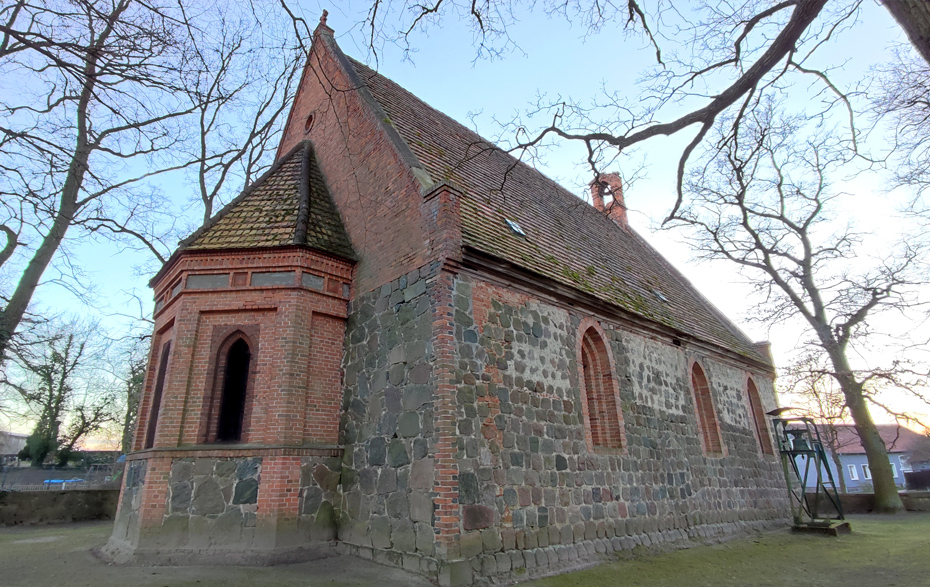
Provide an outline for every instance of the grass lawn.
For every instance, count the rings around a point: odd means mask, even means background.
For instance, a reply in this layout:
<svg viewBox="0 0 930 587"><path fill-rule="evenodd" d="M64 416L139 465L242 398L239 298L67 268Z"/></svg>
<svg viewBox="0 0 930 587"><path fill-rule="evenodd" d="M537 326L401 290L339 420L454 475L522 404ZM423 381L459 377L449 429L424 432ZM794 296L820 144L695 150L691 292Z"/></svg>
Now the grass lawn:
<svg viewBox="0 0 930 587"><path fill-rule="evenodd" d="M781 532L764 534L719 545L699 547L659 555L638 557L577 572L527 583L536 587L599 586L650 587L682 586L693 587L780 586L811 585L831 587L930 586L930 513L910 513L894 516L849 516L853 533L839 538Z"/></svg>
<svg viewBox="0 0 930 587"><path fill-rule="evenodd" d="M776 532L735 540L722 545L704 546L662 554L638 556L587 570L522 584L551 587L574 586L662 587L809 586L843 587L930 586L930 513L913 513L894 516L850 516L854 533L837 538ZM49 526L0 528L0 587L29 587L52 585L75 587L257 587L430 586L425 578L353 558L335 557L302 564L268 567L202 566L174 567L111 567L93 556L90 549L102 545L110 534L111 523L98 522Z"/></svg>

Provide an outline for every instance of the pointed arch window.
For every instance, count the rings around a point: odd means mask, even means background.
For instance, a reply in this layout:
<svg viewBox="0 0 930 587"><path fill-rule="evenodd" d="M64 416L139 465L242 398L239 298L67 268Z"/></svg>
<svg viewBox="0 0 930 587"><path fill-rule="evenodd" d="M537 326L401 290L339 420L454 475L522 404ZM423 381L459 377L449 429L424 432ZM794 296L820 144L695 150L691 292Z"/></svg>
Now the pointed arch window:
<svg viewBox="0 0 930 587"><path fill-rule="evenodd" d="M694 394L698 425L705 452L711 454L722 454L723 449L716 412L714 408L710 389L704 371L696 361L692 367L691 373L692 387Z"/></svg>
<svg viewBox="0 0 930 587"><path fill-rule="evenodd" d="M170 354L171 344L170 340L163 344L151 403L143 446L143 449L153 448L155 443L158 420Z"/></svg>
<svg viewBox="0 0 930 587"><path fill-rule="evenodd" d="M246 333L255 328L243 327L217 339L224 341L217 345L208 380L212 380L212 385L205 397L204 409L201 422L201 437L203 442L217 442L232 443L248 441L248 426L251 415L256 348L253 339Z"/></svg>
<svg viewBox="0 0 930 587"><path fill-rule="evenodd" d="M243 338L239 338L231 345L227 354L217 429L217 441L224 442L237 442L241 440L245 410L251 352L248 344Z"/></svg>
<svg viewBox="0 0 930 587"><path fill-rule="evenodd" d="M754 431L761 450L763 454L772 455L774 451L772 440L767 426L764 412L758 390L752 378L750 377L747 384L747 393L749 400L751 416Z"/></svg>
<svg viewBox="0 0 930 587"><path fill-rule="evenodd" d="M616 383L614 377L612 364L603 337L596 327L592 326L586 329L581 340L581 362L583 379L582 392L582 402L583 412L590 435L590 446L618 449L623 448L623 425Z"/></svg>

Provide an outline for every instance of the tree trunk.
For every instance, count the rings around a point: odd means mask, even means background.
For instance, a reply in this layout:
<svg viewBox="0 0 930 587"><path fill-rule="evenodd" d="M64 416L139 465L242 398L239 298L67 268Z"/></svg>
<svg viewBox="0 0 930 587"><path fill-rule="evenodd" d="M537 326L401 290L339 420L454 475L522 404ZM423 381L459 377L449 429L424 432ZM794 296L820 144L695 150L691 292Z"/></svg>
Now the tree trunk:
<svg viewBox="0 0 930 587"><path fill-rule="evenodd" d="M97 58L92 56L85 64L82 92L77 103L76 120L77 135L68 170L60 193L58 206L52 225L24 270L14 291L6 307L0 310L0 364L3 360L10 340L19 326L44 272L59 249L78 211L78 202L89 160L93 147L89 144L87 114L96 88Z"/></svg>
<svg viewBox="0 0 930 587"><path fill-rule="evenodd" d="M832 447L830 447L830 455L837 473L840 493L847 494L847 489L844 474L843 465L836 450Z"/></svg>
<svg viewBox="0 0 930 587"><path fill-rule="evenodd" d="M871 474L874 494L874 506L873 513L898 513L904 511L904 506L896 487L886 447L873 421L863 396L862 384L855 379L843 353L838 350L830 351L830 357L836 371L835 376L843 392L868 461Z"/></svg>
<svg viewBox="0 0 930 587"><path fill-rule="evenodd" d="M847 494L843 465L840 459L837 443L837 433L834 425L832 423L827 426L826 434L829 436L827 446L838 477L839 489L840 493Z"/></svg>

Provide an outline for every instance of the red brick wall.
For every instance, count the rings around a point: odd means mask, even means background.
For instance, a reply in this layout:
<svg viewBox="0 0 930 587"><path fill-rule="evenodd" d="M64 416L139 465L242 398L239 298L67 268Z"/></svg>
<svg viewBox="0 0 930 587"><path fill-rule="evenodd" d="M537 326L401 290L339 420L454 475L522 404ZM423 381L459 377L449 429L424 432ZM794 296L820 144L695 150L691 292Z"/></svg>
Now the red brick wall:
<svg viewBox="0 0 930 587"><path fill-rule="evenodd" d="M367 292L427 263L431 257L428 232L429 226L420 209L422 197L418 183L370 107L355 90L355 85L337 62L325 35L318 35L315 39L278 153L286 153L301 140L312 139L322 172L336 203L352 243L361 258L358 269L356 286L360 292ZM305 122L311 114L315 117L312 128L305 132Z"/></svg>
<svg viewBox="0 0 930 587"><path fill-rule="evenodd" d="M219 402L209 400L223 376L216 366L224 340L239 327L257 337L253 353L243 441L268 445L299 445L308 442L337 443L341 389L341 347L348 300L343 294L343 284L351 283L352 267L346 262L309 250L287 248L274 250L233 253L185 253L156 286L156 298L167 298L155 317L155 344L159 349L168 339L173 341L157 425L155 448L164 448L202 443L210 438L211 412L219 409ZM295 270L295 282L291 286L251 287L247 275L242 285L216 289L185 289L172 298L169 287L192 273L242 272ZM141 449L150 414L158 356L152 354L134 447ZM315 291L300 285L299 272L307 272L327 279L326 291Z"/></svg>
<svg viewBox="0 0 930 587"><path fill-rule="evenodd" d="M278 519L287 518L296 519L298 510L301 464L301 456L271 456L263 459L261 476L262 478L261 489L258 495L257 514L259 518L273 518Z"/></svg>
<svg viewBox="0 0 930 587"><path fill-rule="evenodd" d="M303 437L309 439L332 439L331 442L337 442L339 431L339 420L330 416L339 413L342 387L341 368L345 327L345 320L341 318L319 313L313 315L311 329L312 333L311 356L309 363L308 390L305 406L305 415L301 422L295 423L295 428L303 427Z"/></svg>

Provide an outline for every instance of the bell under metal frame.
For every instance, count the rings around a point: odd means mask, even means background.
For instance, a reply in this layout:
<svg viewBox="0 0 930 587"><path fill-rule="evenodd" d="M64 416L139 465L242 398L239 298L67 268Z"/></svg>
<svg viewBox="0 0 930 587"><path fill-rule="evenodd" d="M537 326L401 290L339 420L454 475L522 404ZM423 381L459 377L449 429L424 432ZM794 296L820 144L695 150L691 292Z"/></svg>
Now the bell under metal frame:
<svg viewBox="0 0 930 587"><path fill-rule="evenodd" d="M818 429L812 418L784 416L785 408L770 412L780 454L792 512L794 531L815 532L836 535L851 532L851 527L845 520L836 486Z"/></svg>

